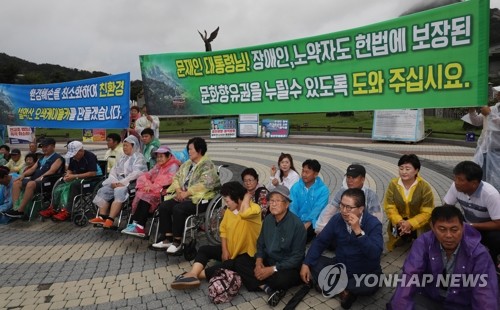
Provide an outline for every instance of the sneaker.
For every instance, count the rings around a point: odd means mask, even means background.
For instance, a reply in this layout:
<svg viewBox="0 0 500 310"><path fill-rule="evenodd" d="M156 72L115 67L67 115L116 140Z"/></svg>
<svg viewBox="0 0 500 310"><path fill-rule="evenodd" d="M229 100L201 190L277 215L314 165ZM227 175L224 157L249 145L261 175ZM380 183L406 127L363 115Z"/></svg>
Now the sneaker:
<svg viewBox="0 0 500 310"><path fill-rule="evenodd" d="M122 233L135 236L141 237L145 237L145 232L143 226L142 228L138 225L134 223L133 224L129 224L123 231L122 229Z"/></svg>
<svg viewBox="0 0 500 310"><path fill-rule="evenodd" d="M59 221L66 221L70 216L70 214L66 208L62 208L60 212L52 216L53 219Z"/></svg>
<svg viewBox="0 0 500 310"><path fill-rule="evenodd" d="M175 254L181 250L182 248L182 244L180 244L176 245L172 243L168 248L166 251L167 254Z"/></svg>
<svg viewBox="0 0 500 310"><path fill-rule="evenodd" d="M101 217L99 216L97 217L90 220L89 219L89 223L97 225L101 225L106 221Z"/></svg>
<svg viewBox="0 0 500 310"><path fill-rule="evenodd" d="M57 212L51 204L48 208L39 212L39 215L44 218L49 218L56 214Z"/></svg>
<svg viewBox="0 0 500 310"><path fill-rule="evenodd" d="M13 210L10 210L4 213L7 217L16 218L23 218L24 216L24 212L17 211L12 209Z"/></svg>
<svg viewBox="0 0 500 310"><path fill-rule="evenodd" d="M114 223L114 220L112 219L108 219L110 218L106 219L104 223L102 225L103 228L108 229L112 227L113 227Z"/></svg>
<svg viewBox="0 0 500 310"><path fill-rule="evenodd" d="M159 249L164 249L169 248L172 244L173 243L167 240L163 240L165 241L160 241L151 245L153 246L151 247Z"/></svg>
<svg viewBox="0 0 500 310"><path fill-rule="evenodd" d="M269 306L273 307L277 306L286 293L284 290L277 290L272 293L271 294L268 299L267 302Z"/></svg>
<svg viewBox="0 0 500 310"><path fill-rule="evenodd" d="M178 276L171 284L171 288L177 290L181 290L198 288L199 287L201 283L199 279L194 277L186 277L182 276L180 277Z"/></svg>

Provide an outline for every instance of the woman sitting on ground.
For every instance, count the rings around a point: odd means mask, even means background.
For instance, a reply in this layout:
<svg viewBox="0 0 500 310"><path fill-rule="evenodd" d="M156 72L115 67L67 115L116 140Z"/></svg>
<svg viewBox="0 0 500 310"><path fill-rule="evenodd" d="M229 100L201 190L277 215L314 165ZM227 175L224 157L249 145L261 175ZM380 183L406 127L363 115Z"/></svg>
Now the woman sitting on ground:
<svg viewBox="0 0 500 310"><path fill-rule="evenodd" d="M278 160L278 169L273 165L270 172L271 174L270 181L266 186L268 190L272 191L275 187L279 185L283 185L290 189L300 178L294 166L292 155L284 153L281 153Z"/></svg>
<svg viewBox="0 0 500 310"><path fill-rule="evenodd" d="M434 198L431 186L418 174L421 166L419 158L414 154L410 154L401 156L398 163L399 169L399 177L393 178L390 182L385 195L384 202L384 208L389 220L388 231L388 240L387 247L390 252L394 247L413 240L422 233L429 230L429 221L434 204Z"/></svg>
<svg viewBox="0 0 500 310"><path fill-rule="evenodd" d="M265 186L259 183L259 176L254 168L245 168L241 174L241 178L244 186L247 190L247 192L252 196L252 201L258 204L261 208L262 218L264 218L267 213L268 207L267 199L268 191Z"/></svg>
<svg viewBox="0 0 500 310"><path fill-rule="evenodd" d="M200 284L200 279L210 279L218 268L232 269L239 259L244 259L246 256L251 257L255 256L257 240L262 226L261 217L261 211L259 206L251 201L251 194L238 182L233 181L223 184L221 190L221 194L227 207L222 221L220 227L221 245L207 245L200 247L192 267L190 271L176 277L175 281L171 285L172 288L181 290L191 288L197 288ZM210 259L221 262L205 269L205 267Z"/></svg>
<svg viewBox="0 0 500 310"><path fill-rule="evenodd" d="M121 209L123 204L128 198L129 194L128 192L130 183L136 180L143 172L147 171L147 167L145 159L140 150L140 144L136 137L132 136L128 136L123 142L123 149L124 155L120 157L115 165L111 170L107 179L102 184L103 186L98 191L93 201L99 208L97 217L89 221L90 223L100 225L104 228L110 228L113 226L115 217L119 215ZM111 206L109 201L112 201Z"/></svg>
<svg viewBox="0 0 500 310"><path fill-rule="evenodd" d="M168 146L161 146L155 151L156 157L156 165L149 171L144 173L137 179L136 192L135 197L132 203L132 223L128 225L126 229L122 230L122 233L141 237L145 237L144 228L148 217L154 213L161 199L161 191L163 187L171 184L174 177L180 166L180 161L173 156Z"/></svg>
<svg viewBox="0 0 500 310"><path fill-rule="evenodd" d="M159 232L161 237L156 243L152 245L155 248L166 248L168 254L172 254L176 253L182 249L182 240L184 229L185 220L191 215L196 214L197 208L200 213L205 211L209 202L215 195L215 189L220 187L220 182L216 167L206 154L207 149L207 145L204 139L196 137L189 140L187 144L189 159L180 168L176 175L172 184L167 190L167 194L166 201L159 204Z"/></svg>

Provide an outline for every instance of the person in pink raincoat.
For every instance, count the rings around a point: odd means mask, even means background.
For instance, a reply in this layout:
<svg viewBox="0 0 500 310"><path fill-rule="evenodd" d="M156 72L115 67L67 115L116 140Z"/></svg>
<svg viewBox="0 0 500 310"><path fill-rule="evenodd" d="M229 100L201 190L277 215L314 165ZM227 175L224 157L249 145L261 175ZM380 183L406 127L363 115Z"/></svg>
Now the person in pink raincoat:
<svg viewBox="0 0 500 310"><path fill-rule="evenodd" d="M148 218L157 208L161 198L160 192L164 186L171 184L174 177L181 164L180 161L173 156L170 148L163 145L156 150L156 165L150 171L146 172L139 177L136 184L136 194L132 204L132 223L125 228L122 233L141 237L145 236L144 228Z"/></svg>

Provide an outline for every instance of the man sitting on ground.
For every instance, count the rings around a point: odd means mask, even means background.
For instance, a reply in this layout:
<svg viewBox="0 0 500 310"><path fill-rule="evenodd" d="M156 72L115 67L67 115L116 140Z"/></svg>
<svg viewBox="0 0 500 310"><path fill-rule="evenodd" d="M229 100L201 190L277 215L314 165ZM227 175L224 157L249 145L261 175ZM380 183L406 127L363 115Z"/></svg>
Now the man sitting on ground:
<svg viewBox="0 0 500 310"><path fill-rule="evenodd" d="M63 182L59 182L57 186L54 189L52 202L48 209L40 211L40 215L46 218L51 217L55 220L60 221L64 221L69 218L71 212L73 207L73 198L81 192L81 184L80 180L96 176L97 175L102 175L101 169L97 163L97 158L95 154L87 150L84 150L82 142L78 141L74 141L69 143L67 147L68 151L65 157L69 162L68 168L63 178Z"/></svg>
<svg viewBox="0 0 500 310"><path fill-rule="evenodd" d="M358 295L370 295L375 293L379 287L367 285L363 282L357 283L355 275L374 275L378 277L382 272L380 263L383 247L382 225L379 220L365 210L365 196L363 191L357 188L348 189L342 193L340 205L340 213L335 214L324 228L322 233L318 235L312 243L301 269L301 278L306 283L312 282L318 285L324 294L332 289L332 281L323 277L322 270L330 265L335 265L347 274L347 283L344 283L345 289L339 295L342 308L349 309L357 298ZM331 244L336 245L336 257L330 258L321 255ZM325 276L330 277L330 272Z"/></svg>
<svg viewBox="0 0 500 310"><path fill-rule="evenodd" d="M310 242L314 238L315 234L316 222L322 210L327 204L329 196L329 190L323 182L321 178L318 177L321 167L320 163L314 159L307 159L302 166L302 176L300 180L291 187L290 194L292 202L290 205L290 210L301 219L307 232L307 242Z"/></svg>
<svg viewBox="0 0 500 310"><path fill-rule="evenodd" d="M471 225L464 225L464 218L460 210L453 206L434 207L431 216L431 231L424 233L415 240L403 266L403 282L399 282L396 290L388 305L388 309L498 309L498 284L494 266L487 249L480 242L481 235ZM420 280L413 283L411 279ZM418 282L426 280L425 283Z"/></svg>
<svg viewBox="0 0 500 310"><path fill-rule="evenodd" d="M304 257L306 241L306 232L302 223L296 215L289 211L290 195L288 188L282 185L277 185L269 194L269 214L264 220L257 244L257 252L254 259L247 255L247 261L238 261L233 268L241 277L243 283L249 291L264 290L269 296L267 301L270 306L276 306L284 296L287 289L300 284L300 276L299 271Z"/></svg>
<svg viewBox="0 0 500 310"><path fill-rule="evenodd" d="M341 197L344 191L350 188L357 188L362 189L365 194L366 207L366 211L378 218L381 223L383 223L383 213L380 205L380 201L376 193L372 190L364 185L366 173L364 166L356 164L352 164L347 168L346 175L346 182L347 188L343 185L340 190L336 192L332 202L325 207L321 213L316 223L315 233L319 234L334 215L339 212Z"/></svg>
<svg viewBox="0 0 500 310"><path fill-rule="evenodd" d="M443 199L446 205L455 205L457 202L463 209L466 222L479 231L481 235L481 243L487 247L495 264L499 264L498 257L500 254L500 195L497 189L488 183L481 180L483 176L482 168L477 164L471 161L463 161L456 165L453 171L454 176L454 182Z"/></svg>
<svg viewBox="0 0 500 310"><path fill-rule="evenodd" d="M20 218L24 217L24 209L31 200L36 192L40 191L43 177L55 174L63 173L64 169L64 161L61 155L55 152L56 141L52 138L46 138L41 141L40 145L44 154L44 157L37 161L37 163L22 173L19 178L15 180L13 187L13 201L16 202L20 197L22 189L24 188L24 193L18 209L10 211L4 214L10 217L16 218Z"/></svg>

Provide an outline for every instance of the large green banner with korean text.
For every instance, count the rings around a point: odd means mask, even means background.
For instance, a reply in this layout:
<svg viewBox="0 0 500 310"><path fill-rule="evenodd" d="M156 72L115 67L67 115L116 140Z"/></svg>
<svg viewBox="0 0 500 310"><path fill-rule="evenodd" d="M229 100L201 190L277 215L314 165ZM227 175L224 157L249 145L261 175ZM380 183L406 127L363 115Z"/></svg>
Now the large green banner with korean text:
<svg viewBox="0 0 500 310"><path fill-rule="evenodd" d="M320 112L420 108L461 107L484 105L487 101L489 30L489 0L470 0L359 28L307 38L239 49L200 53L172 53L140 56L141 67L145 91L145 98L151 114L164 115L221 115Z"/></svg>

